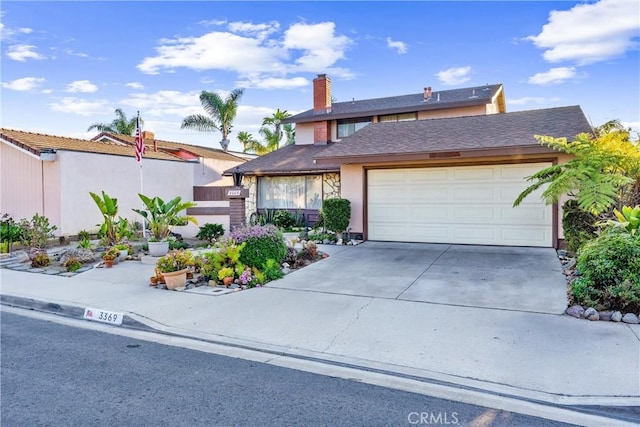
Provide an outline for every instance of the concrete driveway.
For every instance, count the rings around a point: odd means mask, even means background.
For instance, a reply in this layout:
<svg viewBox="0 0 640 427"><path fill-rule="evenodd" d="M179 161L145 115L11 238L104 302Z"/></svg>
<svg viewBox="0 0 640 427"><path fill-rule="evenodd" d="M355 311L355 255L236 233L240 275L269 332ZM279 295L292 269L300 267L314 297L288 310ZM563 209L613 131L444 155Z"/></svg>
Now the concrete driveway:
<svg viewBox="0 0 640 427"><path fill-rule="evenodd" d="M551 248L531 248L461 245L376 242L366 242L357 246L324 246L330 254L329 258L287 275L284 279L270 283L268 287L402 300L429 303L557 314L563 313L566 308L566 282L555 250Z"/></svg>

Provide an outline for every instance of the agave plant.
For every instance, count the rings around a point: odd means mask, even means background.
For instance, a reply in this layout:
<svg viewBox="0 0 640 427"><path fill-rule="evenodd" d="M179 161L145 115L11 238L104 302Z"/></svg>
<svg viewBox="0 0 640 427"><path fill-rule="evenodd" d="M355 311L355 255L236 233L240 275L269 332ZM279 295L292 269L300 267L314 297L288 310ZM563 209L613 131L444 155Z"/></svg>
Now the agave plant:
<svg viewBox="0 0 640 427"><path fill-rule="evenodd" d="M189 208L197 206L195 202L182 202L180 195L167 202L156 196L151 198L142 194L138 194L145 206L146 210L136 209L132 210L139 214L149 222L149 226L154 239L157 241L162 241L169 237L172 226L181 226L191 222L197 225L197 221L193 216L181 215L181 212Z"/></svg>

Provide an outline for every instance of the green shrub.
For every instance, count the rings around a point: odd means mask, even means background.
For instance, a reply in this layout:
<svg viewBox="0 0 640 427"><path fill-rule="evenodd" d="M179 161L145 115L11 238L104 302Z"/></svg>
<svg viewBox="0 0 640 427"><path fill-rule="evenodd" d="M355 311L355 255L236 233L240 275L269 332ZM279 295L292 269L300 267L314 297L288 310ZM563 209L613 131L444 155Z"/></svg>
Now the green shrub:
<svg viewBox="0 0 640 427"><path fill-rule="evenodd" d="M287 247L281 231L275 225L266 225L264 226L251 226L235 229L230 234L230 238L238 244L245 243L245 245L241 252L240 259L242 263L251 267L261 268L270 259L275 260L279 265L283 260L287 253Z"/></svg>
<svg viewBox="0 0 640 427"><path fill-rule="evenodd" d="M33 248L44 249L46 246L49 238L53 237L53 232L58 228L54 225L50 225L49 219L36 213L31 220L23 219L20 221L21 235L21 239L24 245Z"/></svg>
<svg viewBox="0 0 640 427"><path fill-rule="evenodd" d="M577 266L581 276L571 284L571 292L576 303L591 306L597 309L613 309L623 311L640 312L640 238L617 230L607 230L596 238L584 244L579 250Z"/></svg>
<svg viewBox="0 0 640 427"><path fill-rule="evenodd" d="M205 240L211 242L213 242L220 237L224 235L224 228L221 224L213 223L206 223L199 228L199 232L195 237L200 240Z"/></svg>
<svg viewBox="0 0 640 427"><path fill-rule="evenodd" d="M286 229L294 227L296 224L296 219L294 215L289 212L285 210L279 210L274 213L273 219L273 224L281 228Z"/></svg>
<svg viewBox="0 0 640 427"><path fill-rule="evenodd" d="M62 265L64 267L70 272L74 272L82 268L82 264L80 260L77 258L73 257L69 257Z"/></svg>
<svg viewBox="0 0 640 427"><path fill-rule="evenodd" d="M571 252L576 253L582 244L597 237L595 233L597 229L595 224L597 220L594 215L581 209L578 204L577 200L570 199L563 206L563 215L562 222L564 234L564 238L568 248Z"/></svg>
<svg viewBox="0 0 640 427"><path fill-rule="evenodd" d="M169 241L168 239L169 249L172 250L176 250L185 249L189 248L189 244L183 241L179 241L174 239L170 239Z"/></svg>
<svg viewBox="0 0 640 427"><path fill-rule="evenodd" d="M330 242L336 242L337 238L336 234L331 233L317 232L312 232L308 233L308 240L313 241L317 241L324 242L322 241L327 240Z"/></svg>
<svg viewBox="0 0 640 427"><path fill-rule="evenodd" d="M88 231L84 230L82 230L78 232L78 237L77 235L78 241L87 240L91 240L91 235Z"/></svg>
<svg viewBox="0 0 640 427"><path fill-rule="evenodd" d="M35 268L48 266L51 264L51 260L47 253L45 252L37 252L33 257L31 264L31 266Z"/></svg>
<svg viewBox="0 0 640 427"><path fill-rule="evenodd" d="M351 215L350 201L348 199L338 198L334 198L330 199L323 200L322 210L322 214L325 228L338 234L342 233L347 229Z"/></svg>
<svg viewBox="0 0 640 427"><path fill-rule="evenodd" d="M268 259L262 267L262 271L264 275L266 282L279 279L283 277L284 275L280 266L280 263L273 259Z"/></svg>
<svg viewBox="0 0 640 427"><path fill-rule="evenodd" d="M10 251L13 243L21 240L22 230L20 226L14 220L9 214L4 214L0 220L0 241L4 247L1 252L5 253Z"/></svg>

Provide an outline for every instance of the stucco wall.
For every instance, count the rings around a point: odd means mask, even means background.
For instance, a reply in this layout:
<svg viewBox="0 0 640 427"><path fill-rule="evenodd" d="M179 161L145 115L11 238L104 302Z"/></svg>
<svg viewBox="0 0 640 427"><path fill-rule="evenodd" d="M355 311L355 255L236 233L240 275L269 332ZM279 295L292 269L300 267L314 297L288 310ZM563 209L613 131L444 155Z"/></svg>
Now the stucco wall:
<svg viewBox="0 0 640 427"><path fill-rule="evenodd" d="M195 186L229 186L233 185L233 178L222 176L222 172L223 172L245 162L242 161L233 161L205 158L200 158L200 164L193 164L193 178Z"/></svg>
<svg viewBox="0 0 640 427"><path fill-rule="evenodd" d="M465 116L482 115L486 115L486 109L485 105L481 105L477 106L473 106L456 108L450 108L437 110L418 111L418 120L421 120L437 118L458 117Z"/></svg>
<svg viewBox="0 0 640 427"><path fill-rule="evenodd" d="M295 144L299 145L310 144L314 144L314 123L298 123L295 127Z"/></svg>
<svg viewBox="0 0 640 427"><path fill-rule="evenodd" d="M32 218L35 213L48 217L51 224L59 226L59 198L54 195L59 193L59 182L57 170L59 162L43 162L35 155L11 145L1 142L0 147L0 169L1 173L0 186L0 214L8 213L17 221L22 218ZM43 193L43 182L47 191Z"/></svg>
<svg viewBox="0 0 640 427"><path fill-rule="evenodd" d="M97 230L103 219L89 192L100 194L103 190L110 196L118 199L119 215L139 222L142 218L131 209L143 207L138 195L140 188L140 168L133 158L68 151L58 151L60 167L61 199L61 214L62 222L59 226L63 235L72 235L81 230ZM180 196L186 201L192 200L193 184L193 165L185 162L180 162L143 159L143 193L149 197L158 196L165 200Z"/></svg>
<svg viewBox="0 0 640 427"><path fill-rule="evenodd" d="M363 186L364 172L362 165L342 165L340 182L341 192L341 197L350 200L351 204L351 218L349 226L352 233L362 233L364 230L363 222L364 218L363 204L364 198Z"/></svg>

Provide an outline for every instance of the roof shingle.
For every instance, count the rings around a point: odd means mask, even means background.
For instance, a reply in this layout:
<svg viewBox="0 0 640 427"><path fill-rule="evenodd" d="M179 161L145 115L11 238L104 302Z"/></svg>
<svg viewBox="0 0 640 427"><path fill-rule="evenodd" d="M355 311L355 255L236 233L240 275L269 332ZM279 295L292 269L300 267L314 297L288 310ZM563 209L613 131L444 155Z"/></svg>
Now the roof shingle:
<svg viewBox="0 0 640 427"><path fill-rule="evenodd" d="M339 159L390 154L410 154L507 148L512 147L540 146L533 135L546 135L571 138L578 134L592 132L591 127L579 105L563 107L498 114L422 120L415 121L374 123L368 125L352 135L329 146L314 157L319 161L338 162Z"/></svg>
<svg viewBox="0 0 640 427"><path fill-rule="evenodd" d="M248 175L270 175L289 174L294 173L298 174L330 172L339 172L340 168L339 164L315 164L314 157L328 146L314 145L286 145L273 152L260 156L238 166L239 170ZM234 169L225 170L225 175L231 174Z"/></svg>
<svg viewBox="0 0 640 427"><path fill-rule="evenodd" d="M0 138L34 154L39 155L41 151L50 149L93 153L125 156L135 158L135 146L119 144L112 142L102 142L36 133L7 129L0 129ZM182 161L180 158L163 152L154 152L148 150L144 157L148 158L161 160Z"/></svg>
<svg viewBox="0 0 640 427"><path fill-rule="evenodd" d="M299 123L346 118L374 115L421 111L439 109L488 104L497 93L502 90L502 84L489 85L440 91L434 91L429 101L424 101L424 93L342 102L333 102L329 113L322 112L318 113L311 109L283 120L282 123Z"/></svg>

